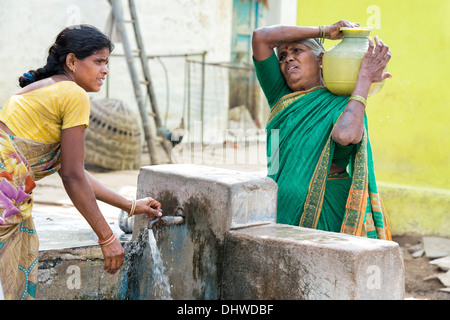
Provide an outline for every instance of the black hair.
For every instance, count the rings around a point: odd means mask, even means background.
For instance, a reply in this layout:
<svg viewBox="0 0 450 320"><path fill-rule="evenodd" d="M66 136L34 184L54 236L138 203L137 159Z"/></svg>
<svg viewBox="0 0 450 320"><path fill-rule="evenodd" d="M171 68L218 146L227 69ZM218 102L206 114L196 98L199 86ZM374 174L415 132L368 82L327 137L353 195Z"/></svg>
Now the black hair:
<svg viewBox="0 0 450 320"><path fill-rule="evenodd" d="M98 29L90 25L83 24L68 27L61 31L56 38L55 42L50 48L48 52L47 62L45 66L36 70L30 70L18 79L20 87L24 87L36 81L56 75L65 73L64 67L66 64L66 58L69 53L73 53L76 57L76 58L81 60L107 47L111 53L114 48L114 46L110 39Z"/></svg>

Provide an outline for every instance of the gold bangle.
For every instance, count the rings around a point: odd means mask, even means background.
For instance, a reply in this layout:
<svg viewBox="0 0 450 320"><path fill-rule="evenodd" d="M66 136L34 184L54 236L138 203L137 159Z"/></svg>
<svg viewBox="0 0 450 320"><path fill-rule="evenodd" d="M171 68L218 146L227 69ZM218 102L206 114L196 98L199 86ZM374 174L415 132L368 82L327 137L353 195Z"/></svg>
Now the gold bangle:
<svg viewBox="0 0 450 320"><path fill-rule="evenodd" d="M134 214L136 207L136 200L134 199L133 198L131 208L129 213L128 216L128 217L132 217Z"/></svg>
<svg viewBox="0 0 450 320"><path fill-rule="evenodd" d="M114 242L115 238L115 234L113 233L111 237L105 241L104 242L100 242L100 240L98 240L98 244L101 246L107 246Z"/></svg>
<svg viewBox="0 0 450 320"><path fill-rule="evenodd" d="M361 96L357 95L352 95L349 99L349 101L352 100L358 101L362 103L364 106L365 109L367 106L367 102L365 98Z"/></svg>
<svg viewBox="0 0 450 320"><path fill-rule="evenodd" d="M323 44L325 40L326 36L326 25L321 25L323 26L319 26L319 41Z"/></svg>

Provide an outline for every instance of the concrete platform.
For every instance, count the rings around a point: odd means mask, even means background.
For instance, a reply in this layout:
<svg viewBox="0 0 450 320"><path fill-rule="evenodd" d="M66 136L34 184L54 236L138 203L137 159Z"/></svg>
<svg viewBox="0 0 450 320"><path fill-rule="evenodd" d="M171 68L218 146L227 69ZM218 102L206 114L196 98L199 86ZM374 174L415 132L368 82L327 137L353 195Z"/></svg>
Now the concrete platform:
<svg viewBox="0 0 450 320"><path fill-rule="evenodd" d="M273 222L273 215L256 217L250 226L245 221L254 217L248 216L250 209L242 199L249 199L254 196L238 194L249 192L256 195L258 186L247 180L249 175L233 175L216 168L214 175L209 181L194 171L186 172L186 166L179 171L169 168L156 180L146 176L139 196L144 196L148 192L156 194L165 190L176 190L177 198L172 199L165 194L166 206L188 197L195 189L202 193L213 206L217 199L233 200L221 208L225 215L216 220L212 215L216 210L211 211L206 228L193 216L188 218L189 227L174 227L181 231L179 238L185 240L189 233L191 238L200 238L200 234L208 236L200 247L195 247L194 254L203 253L198 258L204 273L210 262L206 257L218 249L216 263L211 275L218 287L223 286L223 291L214 296L207 294L203 297L230 299L239 297L257 299L401 299L403 263L396 251L400 252L397 244L358 238L349 240L345 235L328 233L317 236L317 230L300 230L296 227L276 225L257 226L261 223ZM40 240L41 258L38 292L38 299L121 299L123 295L123 272L128 271L125 265L120 275L111 277L102 271L103 262L95 234L67 197L59 177L55 175L41 181L35 192L34 216ZM137 189L139 170L126 172L95 173L102 183L119 192ZM121 231L118 224L119 210L99 202L102 212L113 230L126 245L130 237ZM261 282L271 278L277 283L292 282L289 290L281 293L269 287L261 286ZM76 290L69 288L70 271L73 266L78 266L81 273L81 286ZM168 230L160 233L159 245L164 240L172 249L176 232ZM314 284L322 283L327 292L320 292L304 285L306 278ZM200 213L201 203L192 203L191 215ZM232 189L235 195L231 198L221 197L226 189ZM264 176L264 170L257 166L252 172ZM256 201L256 208L263 209L265 201ZM227 253L223 262L218 261L224 249ZM164 253L169 260L175 257L173 253ZM184 176L181 190L178 174ZM324 259L329 261L321 267L316 267ZM206 230L213 230L216 235L212 237ZM168 180L164 175L171 172L172 178ZM205 244L212 245L215 249L206 249ZM215 270L224 272L223 276L215 274ZM380 282L371 276L381 275ZM368 286L379 290L363 290ZM241 187L233 186L240 179L240 183ZM210 243L215 239L220 239L218 243ZM288 273L288 266L295 266ZM224 190L218 193L217 186ZM201 283L198 290L204 290ZM340 290L332 289L333 284ZM148 188L156 183L156 188ZM261 279L255 282L250 279ZM308 273L302 275L301 270Z"/></svg>
<svg viewBox="0 0 450 320"><path fill-rule="evenodd" d="M157 230L155 236L171 286L173 299L240 299L244 300L291 299L404 299L404 267L402 253L398 244L394 242L357 237L341 234L278 224L275 224L277 188L273 181L262 175L194 165L161 165L142 168L139 177L137 196L157 195L169 216L175 207L183 207L185 224L179 226L163 227ZM152 260L139 255L135 265L132 292L134 299L152 299L154 291ZM142 229L147 227L148 221L140 217L135 220L133 239L138 239Z"/></svg>
<svg viewBox="0 0 450 320"><path fill-rule="evenodd" d="M385 300L404 299L404 272L403 257L397 243L381 240L376 240L335 233L279 224L267 225L228 231L224 257L222 293L222 299L293 300L345 300L354 299L358 300L381 299Z"/></svg>

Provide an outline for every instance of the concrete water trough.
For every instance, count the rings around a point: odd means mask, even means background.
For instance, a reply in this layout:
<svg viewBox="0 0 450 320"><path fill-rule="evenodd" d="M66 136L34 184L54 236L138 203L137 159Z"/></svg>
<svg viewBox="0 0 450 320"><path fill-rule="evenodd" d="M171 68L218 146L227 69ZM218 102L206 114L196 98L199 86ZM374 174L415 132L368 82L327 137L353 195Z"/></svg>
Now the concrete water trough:
<svg viewBox="0 0 450 320"><path fill-rule="evenodd" d="M137 185L137 197L151 196L162 203L164 217L182 217L168 226L158 222L149 230L149 220L143 216L135 216L132 236L127 237L119 229L127 255L123 268L114 276L105 274L100 250L94 241L67 248L41 250L38 291L40 299L195 299L201 300L254 299L404 299L404 269L402 253L397 243L381 240L375 240L279 224L275 223L276 213L277 185L262 174L248 173L197 165L159 165L141 168ZM150 231L154 237L161 265L157 265L149 245ZM160 292L162 275L168 287L164 295ZM89 238L88 232L82 236L74 230L80 240Z"/></svg>

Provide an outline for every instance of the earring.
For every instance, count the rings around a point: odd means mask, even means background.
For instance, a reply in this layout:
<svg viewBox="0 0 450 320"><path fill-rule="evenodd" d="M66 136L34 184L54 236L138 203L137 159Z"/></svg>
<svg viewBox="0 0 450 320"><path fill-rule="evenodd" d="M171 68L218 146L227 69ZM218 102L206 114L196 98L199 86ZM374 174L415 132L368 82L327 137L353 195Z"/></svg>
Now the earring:
<svg viewBox="0 0 450 320"><path fill-rule="evenodd" d="M75 74L76 73L76 69L74 67L71 71Z"/></svg>

